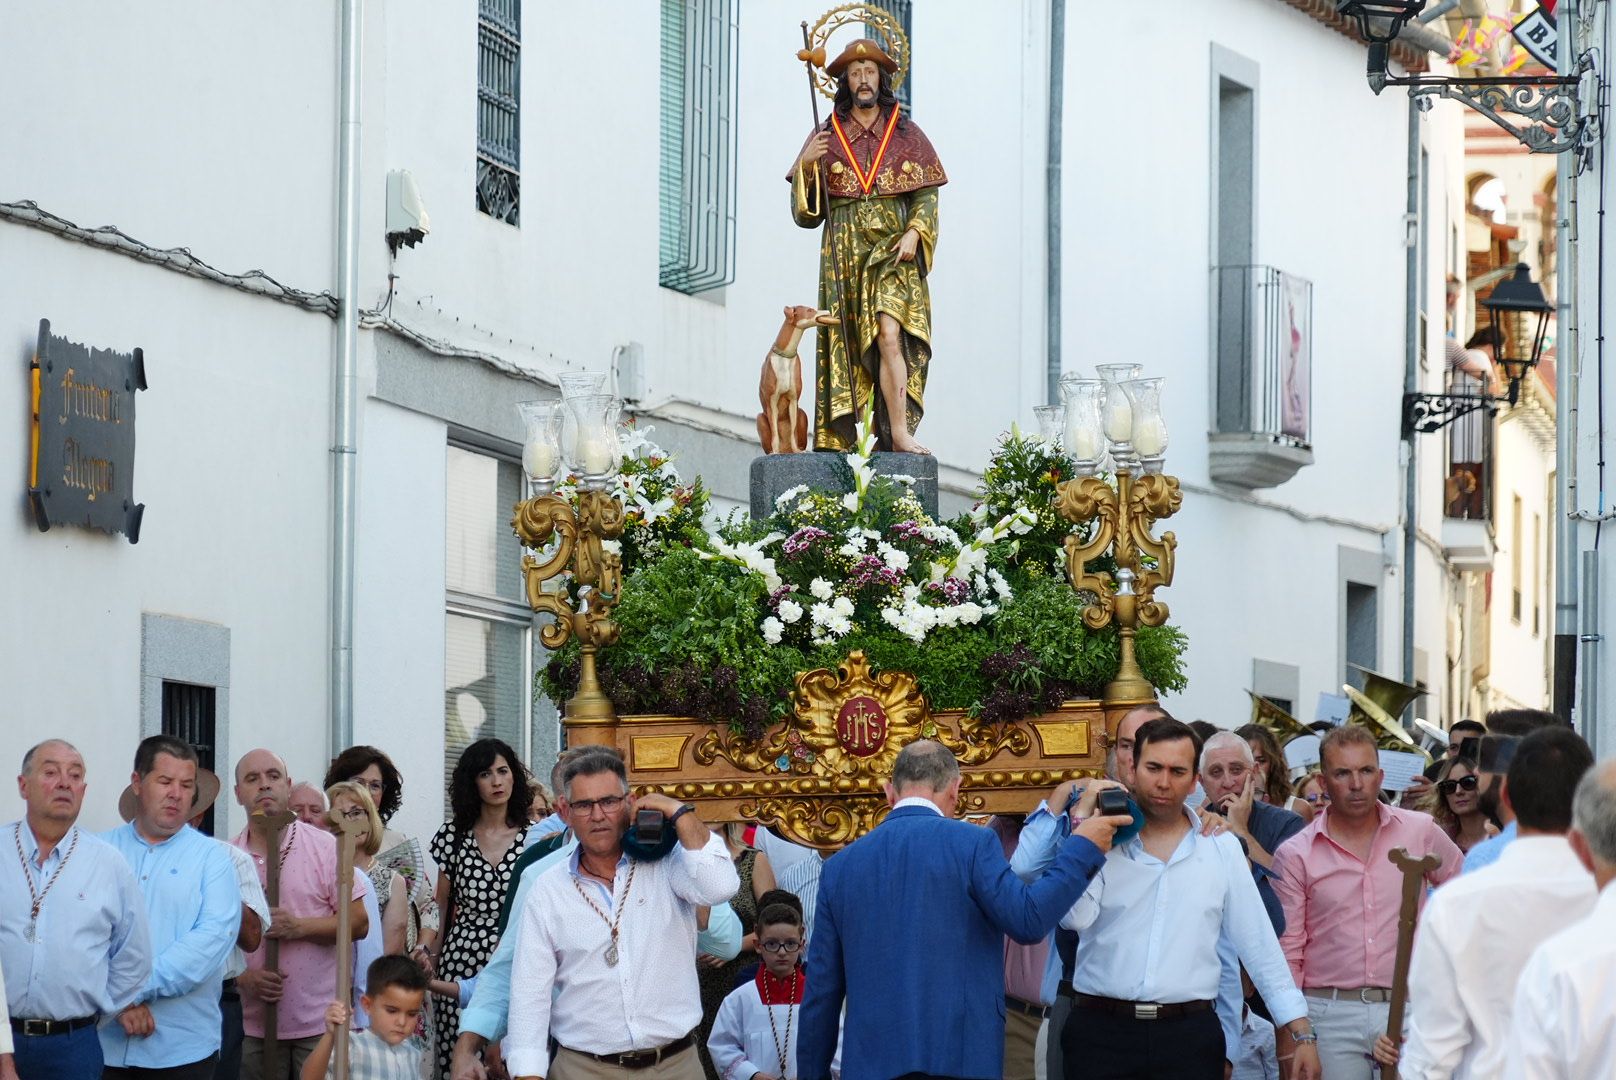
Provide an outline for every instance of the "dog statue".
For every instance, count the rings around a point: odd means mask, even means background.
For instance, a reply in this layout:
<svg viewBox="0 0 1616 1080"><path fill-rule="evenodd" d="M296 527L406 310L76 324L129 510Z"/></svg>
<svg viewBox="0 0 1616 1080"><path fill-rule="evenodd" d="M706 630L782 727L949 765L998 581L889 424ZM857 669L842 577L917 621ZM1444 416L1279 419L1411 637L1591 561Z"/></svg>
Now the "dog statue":
<svg viewBox="0 0 1616 1080"><path fill-rule="evenodd" d="M798 404L803 390L802 364L798 352L798 345L805 331L816 326L835 325L830 313L807 306L786 306L783 310L784 322L762 366L760 385L760 403L764 411L757 416L757 427L763 451L767 454L794 453L808 449L808 417Z"/></svg>

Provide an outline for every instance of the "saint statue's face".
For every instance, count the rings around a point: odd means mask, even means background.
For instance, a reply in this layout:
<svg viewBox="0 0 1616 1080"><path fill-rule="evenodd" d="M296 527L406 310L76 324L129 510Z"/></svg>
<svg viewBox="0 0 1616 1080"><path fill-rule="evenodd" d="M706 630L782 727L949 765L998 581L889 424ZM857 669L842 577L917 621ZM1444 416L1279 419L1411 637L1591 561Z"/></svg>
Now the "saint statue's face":
<svg viewBox="0 0 1616 1080"><path fill-rule="evenodd" d="M872 60L859 60L849 64L844 73L851 94L856 107L874 107L877 103L879 91L880 67Z"/></svg>

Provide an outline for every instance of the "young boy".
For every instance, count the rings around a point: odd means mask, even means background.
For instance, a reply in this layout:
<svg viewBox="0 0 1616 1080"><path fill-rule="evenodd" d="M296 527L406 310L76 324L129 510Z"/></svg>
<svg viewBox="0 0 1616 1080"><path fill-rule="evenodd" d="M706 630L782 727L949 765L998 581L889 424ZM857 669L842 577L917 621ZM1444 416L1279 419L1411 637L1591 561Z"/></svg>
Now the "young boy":
<svg viewBox="0 0 1616 1080"><path fill-rule="evenodd" d="M757 941L762 963L755 979L731 992L721 1004L708 1040L708 1048L721 1080L796 1080L796 1025L806 983L802 967L806 946L801 909L779 902L764 905L757 920ZM839 1053L832 1069L833 1077L840 1077Z"/></svg>
<svg viewBox="0 0 1616 1080"><path fill-rule="evenodd" d="M419 964L402 955L384 955L372 963L367 971L366 991L359 1002L371 1021L368 1029L348 1033L349 1080L404 1080L418 1076L425 1047L413 1036L423 1009L428 979ZM324 1080L335 1075L334 1048L336 1031L349 1022L350 1010L344 1003L332 1002L326 1013L326 1030L302 1069L301 1080Z"/></svg>

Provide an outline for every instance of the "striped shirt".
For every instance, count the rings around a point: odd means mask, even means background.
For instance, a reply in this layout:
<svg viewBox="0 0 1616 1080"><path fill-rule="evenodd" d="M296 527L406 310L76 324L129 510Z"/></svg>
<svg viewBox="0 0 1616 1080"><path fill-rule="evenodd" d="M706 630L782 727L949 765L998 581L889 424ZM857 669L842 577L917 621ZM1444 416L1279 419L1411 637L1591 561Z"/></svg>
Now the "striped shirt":
<svg viewBox="0 0 1616 1080"><path fill-rule="evenodd" d="M349 1080L418 1080L424 1048L420 1040L414 1037L407 1038L396 1045L391 1045L368 1029L349 1033ZM327 1080L334 1080L336 1063L334 1053L327 1068Z"/></svg>

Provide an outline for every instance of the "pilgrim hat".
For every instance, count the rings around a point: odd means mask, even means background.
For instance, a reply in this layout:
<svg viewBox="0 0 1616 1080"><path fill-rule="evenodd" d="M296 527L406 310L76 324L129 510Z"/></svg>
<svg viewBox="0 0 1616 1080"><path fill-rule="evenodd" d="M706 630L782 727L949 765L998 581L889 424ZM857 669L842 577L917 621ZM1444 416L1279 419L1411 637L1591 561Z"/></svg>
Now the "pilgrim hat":
<svg viewBox="0 0 1616 1080"><path fill-rule="evenodd" d="M221 790L221 781L211 770L199 767L197 771L195 800L191 811L187 816L187 820L191 820L207 811L217 799ZM125 822L133 821L138 803L134 787L130 785L124 789L119 799L118 810L121 817Z"/></svg>

